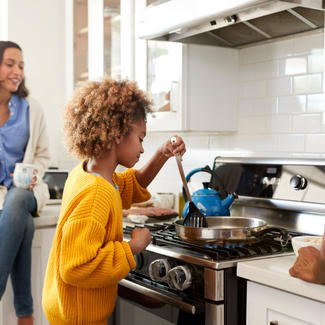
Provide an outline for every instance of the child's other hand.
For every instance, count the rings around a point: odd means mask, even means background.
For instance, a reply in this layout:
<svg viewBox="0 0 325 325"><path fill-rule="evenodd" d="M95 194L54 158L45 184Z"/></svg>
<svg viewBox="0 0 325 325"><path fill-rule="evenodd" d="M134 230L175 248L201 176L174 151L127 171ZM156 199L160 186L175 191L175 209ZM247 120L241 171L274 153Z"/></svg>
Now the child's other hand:
<svg viewBox="0 0 325 325"><path fill-rule="evenodd" d="M131 238L132 238L129 242L130 247L132 252L134 255L139 253L145 249L149 244L151 240L151 238L150 231L146 228L140 228L142 229L137 228L139 229L134 229L131 234Z"/></svg>
<svg viewBox="0 0 325 325"><path fill-rule="evenodd" d="M167 140L161 147L161 151L165 156L170 157L171 157L178 154L180 154L182 157L186 151L186 147L184 142L182 138L178 136L174 135L174 136ZM171 140L173 139L174 141Z"/></svg>

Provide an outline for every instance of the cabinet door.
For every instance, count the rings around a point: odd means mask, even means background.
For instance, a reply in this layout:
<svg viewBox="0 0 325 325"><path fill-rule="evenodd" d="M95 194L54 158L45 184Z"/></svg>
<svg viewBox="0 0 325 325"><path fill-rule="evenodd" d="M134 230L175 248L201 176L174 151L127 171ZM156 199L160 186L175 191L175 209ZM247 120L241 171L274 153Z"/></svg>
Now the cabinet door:
<svg viewBox="0 0 325 325"><path fill-rule="evenodd" d="M324 317L325 304L282 291L248 281L247 286L247 324L252 325L257 325L264 324L271 325L275 324L284 325L321 325L325 322L321 319Z"/></svg>
<svg viewBox="0 0 325 325"><path fill-rule="evenodd" d="M183 123L182 96L182 80L183 48L182 44L159 41L147 41L147 65L146 88L153 103L153 114L148 116L148 129L153 131L179 130L184 128Z"/></svg>
<svg viewBox="0 0 325 325"><path fill-rule="evenodd" d="M74 64L74 83L89 79L97 79L105 75L107 75L115 79L121 79L121 42L120 38L121 26L121 15L120 0L73 0L73 24L74 34L73 38L74 48L73 52Z"/></svg>
<svg viewBox="0 0 325 325"><path fill-rule="evenodd" d="M32 292L34 303L34 309L35 325L47 325L49 324L42 309L42 293L43 283L47 266L48 259L51 248L54 235L55 231L55 227L50 228L40 229L35 231L32 249Z"/></svg>

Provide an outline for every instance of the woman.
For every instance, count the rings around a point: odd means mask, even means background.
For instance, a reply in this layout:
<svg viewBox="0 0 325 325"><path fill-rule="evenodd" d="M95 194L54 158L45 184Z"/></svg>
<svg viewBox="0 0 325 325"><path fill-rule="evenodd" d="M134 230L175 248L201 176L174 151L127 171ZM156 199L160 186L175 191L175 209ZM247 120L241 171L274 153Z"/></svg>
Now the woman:
<svg viewBox="0 0 325 325"><path fill-rule="evenodd" d="M19 325L28 325L33 324L33 301L31 293L31 248L34 231L33 214L42 209L48 197L48 191L46 185L42 182L31 184L27 190L19 188L14 186L12 176L16 163L21 162L35 165L35 173L39 173L37 178L41 179L50 159L48 147L48 137L46 131L45 119L42 111L38 103L28 98L28 91L25 86L24 73L24 64L21 48L15 43L7 41L0 41L0 185L6 188L7 192L0 215L0 300L4 294L9 274L11 278L14 294L14 305Z"/></svg>

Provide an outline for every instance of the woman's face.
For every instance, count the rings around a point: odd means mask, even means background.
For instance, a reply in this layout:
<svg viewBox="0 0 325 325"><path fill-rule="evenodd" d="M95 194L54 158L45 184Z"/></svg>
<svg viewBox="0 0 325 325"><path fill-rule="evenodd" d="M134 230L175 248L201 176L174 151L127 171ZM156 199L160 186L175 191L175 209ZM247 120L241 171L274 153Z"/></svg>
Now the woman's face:
<svg viewBox="0 0 325 325"><path fill-rule="evenodd" d="M142 142L146 135L146 123L143 119L138 123L133 125L131 130L129 134L121 139L120 143L116 145L117 153L117 157L120 164L128 168L133 167L139 160L140 156L144 151Z"/></svg>
<svg viewBox="0 0 325 325"><path fill-rule="evenodd" d="M22 53L19 49L15 48L8 48L4 51L2 61L0 65L0 89L3 88L12 93L16 92L24 77L24 63Z"/></svg>

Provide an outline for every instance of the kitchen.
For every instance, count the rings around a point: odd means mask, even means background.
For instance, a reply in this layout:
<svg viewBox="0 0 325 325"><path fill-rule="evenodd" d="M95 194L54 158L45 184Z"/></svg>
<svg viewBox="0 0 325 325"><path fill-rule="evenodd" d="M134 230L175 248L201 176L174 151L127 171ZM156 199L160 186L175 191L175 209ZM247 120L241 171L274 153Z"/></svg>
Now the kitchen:
<svg viewBox="0 0 325 325"><path fill-rule="evenodd" d="M213 81L217 89L225 79L233 87L225 90L221 100L223 105L213 105L218 107L226 105L227 109L220 110L216 117L223 116L229 123L227 131L225 122L211 126L212 119L203 117L213 116L214 111L205 115L200 111L199 130L187 125L181 125L167 132L181 134L188 147L183 163L186 173L198 167L213 163L215 156L232 157L271 157L301 159L301 158L324 159L325 139L323 113L324 102L323 85L324 37L322 28L313 31L261 44L255 44L239 49L214 47L213 51L218 53L218 63L215 69L221 69L222 75L207 77L206 85ZM32 96L38 99L46 111L51 142L52 161L51 165L70 170L76 163L65 152L61 139L61 124L60 109L72 93L74 82L73 37L73 1L36 1L27 5L15 0L7 1L2 0L0 10L1 24L0 31L1 39L7 38L17 41L24 50L27 74ZM143 40L137 40L133 49L131 26L121 27L121 35L130 42L121 42L121 75L137 79L140 85L145 85L143 65ZM171 192L178 194L181 190L181 180L178 173L175 161L170 160L150 187L151 192ZM144 144L145 150L142 162L150 157L155 146L166 138L166 133L159 125L160 131L149 132ZM130 15L130 11L138 9L142 2L121 1L121 14ZM96 78L97 67L89 65L89 74ZM201 81L191 77L192 87L197 87ZM222 62L237 62L230 67ZM27 24L26 17L33 17ZM95 1L99 6L101 1ZM196 115L193 120L198 120Z"/></svg>

